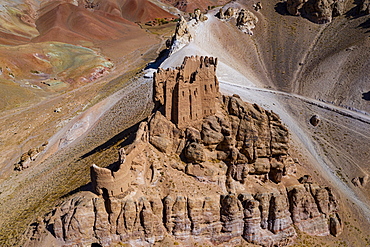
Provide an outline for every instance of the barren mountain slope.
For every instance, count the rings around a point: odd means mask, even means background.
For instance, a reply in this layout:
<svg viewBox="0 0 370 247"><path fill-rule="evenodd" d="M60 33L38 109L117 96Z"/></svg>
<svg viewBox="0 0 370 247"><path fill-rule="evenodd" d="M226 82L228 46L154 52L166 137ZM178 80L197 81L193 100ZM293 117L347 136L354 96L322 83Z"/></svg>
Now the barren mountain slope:
<svg viewBox="0 0 370 247"><path fill-rule="evenodd" d="M121 68L112 70L112 66L127 66L127 56L145 60L145 51L156 52L157 46L162 40L157 36L143 30L136 24L118 16L114 16L99 10L85 9L84 1L80 1L80 7L76 1L30 1L4 1L1 7L1 42L6 45L0 47L0 54L1 58L0 73L1 101L0 110L10 109L35 103L47 97L52 97L56 92L60 92L74 88L78 85L91 82L104 74L121 70ZM148 13L147 6L151 16L144 16L148 19L160 18L173 15L157 7L143 1L139 6L143 15ZM173 23L166 26L167 32L173 28ZM54 43L48 41L61 41L65 43Z"/></svg>
<svg viewBox="0 0 370 247"><path fill-rule="evenodd" d="M18 44L23 43L38 35L38 33L35 27L35 20L37 17L37 11L39 7L40 1L36 0L31 0L27 1L21 0L15 1L3 1L0 10L0 17L1 21L0 26L0 44Z"/></svg>
<svg viewBox="0 0 370 247"><path fill-rule="evenodd" d="M369 84L367 80L369 73L369 35L366 25L362 25L368 20L368 16L351 17L341 16L333 19L331 23L321 25L312 23L305 18L279 14L285 14L282 3L277 1L261 1L264 8L260 11L261 15L256 30L260 35L255 35L255 39L261 59L270 76L273 87L279 90L295 93L313 98L331 102L336 105L340 105L370 112L369 103L362 99L362 93L369 91ZM348 10L356 5L348 5Z"/></svg>
<svg viewBox="0 0 370 247"><path fill-rule="evenodd" d="M141 29L138 25L123 18L106 14L101 11L87 10L83 4L79 7L65 1L5 1L0 10L1 31L7 35L1 35L0 58L0 108L4 131L0 133L3 152L0 156L1 169L5 169L3 176L11 169L11 165L25 152L34 145L37 145L51 133L61 127L53 121L61 122L66 121L80 109L85 109L91 104L87 101L94 101L100 97L96 95L99 89L103 88L101 95L106 96L106 91L113 92L117 90L116 85L121 83L122 73L126 72L134 74L144 62L154 58L163 40L158 35L154 35ZM87 84L92 88L87 90L83 98L75 97L80 106L74 109L69 108L73 102L65 103L63 93L73 90ZM170 23L165 27L163 32L160 27L157 32L162 33L171 31L174 24ZM41 125L48 130L32 127ZM59 114L51 114L57 107ZM71 111L59 112L68 107ZM104 85L115 78L113 82L106 86ZM103 75L108 77L98 81ZM38 112L39 108L48 112ZM43 138L41 133L46 133ZM49 103L53 101L56 105ZM156 17L155 12L152 17ZM48 106L43 107L43 103Z"/></svg>
<svg viewBox="0 0 370 247"><path fill-rule="evenodd" d="M104 13L125 18L126 19L133 22L139 22L144 23L148 21L154 20L156 18L166 19L170 20L177 17L158 7L158 6L147 0L115 0L103 1L99 0L94 2L96 9L101 11Z"/></svg>
<svg viewBox="0 0 370 247"><path fill-rule="evenodd" d="M360 184L369 172L369 107L369 103L363 93L370 91L367 79L369 73L368 66L369 48L368 15L355 18L337 17L331 23L322 25L314 24L303 18L286 15L284 6L277 1L261 1L263 8L258 12L253 12L259 20L252 36L242 33L235 25L235 21L221 21L215 18L216 11L210 12L208 21L199 23L191 29L193 41L171 56L164 62L163 67L178 66L185 55L211 55L219 58L218 76L224 93L238 93L246 101L257 102L263 107L276 111L291 131L295 144L296 154L301 153L305 169L312 171L315 179L332 186L340 196L343 207L344 233L339 239L314 238L313 244L319 244L361 246L367 243L368 227L369 183ZM63 195L81 189L89 181L88 166L96 161L103 165L112 163L117 149L125 144L124 139L132 129L124 130L149 114L151 90L147 87L138 91L132 90L116 98L121 100L100 105L77 118L90 104L102 88L106 94L110 94L110 84L85 91L81 90L66 95L62 100L50 101L42 107L35 107L27 111L7 112L9 118L4 117L0 119L4 126L11 126L12 132L4 133L14 145L22 144L18 156L45 141L44 134L58 147L51 152L59 151L42 163L36 162L35 167L18 173L9 171L14 163L7 163L1 190L1 241L17 244L16 238L31 220L43 214ZM136 49L135 42L145 36L139 36L122 43L119 39L115 41L96 41L97 46L119 58L121 52L127 54L127 64L134 60L147 61L140 56L153 43L146 38L139 51L128 53ZM46 110L50 114L61 105L69 110L62 112L65 119L51 115L46 122L38 112ZM58 151L59 140L68 138L68 133L80 133L65 148ZM253 1L240 1L227 6L252 8ZM4 148L3 159L16 159L15 151ZM322 121L314 128L309 121L315 113ZM109 13L110 22L117 11L103 10ZM16 40L12 35L9 43L19 43L19 33ZM134 89L143 81L135 80L131 84ZM357 187L350 181L357 178ZM82 19L88 18L91 14L81 15ZM29 97L29 91L24 91L24 97ZM83 33L85 40L91 33ZM59 124L52 131L47 128ZM355 109L364 112L352 111L346 108ZM354 7L350 1L347 8ZM6 146L7 142L1 141L2 145ZM57 128L59 133L53 136ZM112 85L118 85L113 80Z"/></svg>
<svg viewBox="0 0 370 247"><path fill-rule="evenodd" d="M99 15L99 12L92 12L85 8L68 3L62 3L49 10L41 9L40 16L36 22L37 28L40 33L38 37L34 38L32 42L38 42L48 40L70 43L84 44L83 41L96 42L100 40L106 40L129 39L133 37L137 38L141 37L145 39L145 33L135 24L121 17Z"/></svg>
<svg viewBox="0 0 370 247"><path fill-rule="evenodd" d="M213 54L224 52L229 54L223 59L234 62L234 68L241 73L248 74L248 78L256 84L298 94L325 101L351 109L370 112L369 105L363 94L370 90L367 78L369 74L369 33L368 16L358 15L351 16L356 12L356 5L350 1L346 1L346 10L344 15L334 18L332 22L327 24L316 24L302 17L289 15L286 9L286 4L279 1L261 1L262 9L257 12L253 10L253 1L246 0L232 2L223 7L224 12L228 7L245 8L252 11L258 17L258 22L254 30L255 36L247 37L237 33L236 28L232 29L237 19L226 21L224 26L220 22L208 24L204 31L200 27L197 32L205 32L201 37L197 37L194 42L204 51ZM213 16L216 12L211 12Z"/></svg>
<svg viewBox="0 0 370 247"><path fill-rule="evenodd" d="M48 174L48 169L57 166L54 161L49 160L47 168L40 166L40 170L36 171L35 179L29 179L34 176L27 171L20 176L14 169L22 154L38 147L62 129L74 118L98 102L122 88L146 63L155 58L164 42L164 37L175 28L173 23L143 31L136 23L99 11L86 10L83 5L79 7L60 1L5 1L0 10L5 10L1 16L1 31L7 35L1 35L0 57L1 63L0 76L1 118L0 144L2 151L0 158L0 175L1 185L0 194L4 196L0 207L1 245L20 244L18 237L24 229L22 221L30 221L35 215L32 211L45 211L45 200L50 197L50 203L74 188L63 189L63 184L74 184L80 187L82 179L78 179L71 183L66 183L67 175L63 169L80 154L82 155L103 142L101 138L110 138L121 131L112 131L113 127L106 133L104 127L99 127L104 133L80 146L78 151L63 155L64 165L60 165L61 173L54 171ZM127 128L139 121L146 110L142 110L127 117L123 116ZM39 163L56 151L51 148L39 157L34 164ZM41 36L36 27L47 33L51 30L58 30L55 36ZM114 120L110 119L109 124L117 124L122 127L116 116ZM44 188L54 183L60 186L50 190ZM150 18L163 17L156 12ZM117 98L113 103L109 100L104 106L115 104ZM85 165L78 161L77 170ZM65 39L66 34L71 34L73 39ZM49 42L59 38L65 42ZM36 42L38 36L46 42ZM131 118L135 122L127 123L127 118ZM126 87L120 95L125 94L124 90L133 91ZM117 35L113 40L110 31ZM34 196L45 192L46 196ZM74 37L83 38L77 41ZM132 101L135 106L138 101ZM67 21L74 18L74 22ZM38 11L41 6L43 11ZM74 169L73 174L77 174Z"/></svg>

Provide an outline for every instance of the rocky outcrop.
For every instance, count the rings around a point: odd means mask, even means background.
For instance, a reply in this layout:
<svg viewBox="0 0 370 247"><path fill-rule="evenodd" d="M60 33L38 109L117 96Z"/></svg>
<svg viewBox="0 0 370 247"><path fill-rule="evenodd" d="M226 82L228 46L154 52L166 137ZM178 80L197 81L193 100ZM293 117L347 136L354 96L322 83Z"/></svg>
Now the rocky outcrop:
<svg viewBox="0 0 370 247"><path fill-rule="evenodd" d="M275 193L260 193L253 196L246 194L241 194L239 197L243 204L244 222L245 226L244 228L243 237L249 242L265 246L284 246L290 244L296 236L296 233L294 229L288 208L287 198L285 194Z"/></svg>
<svg viewBox="0 0 370 247"><path fill-rule="evenodd" d="M357 187L362 187L366 185L367 185L369 179L369 175L367 174L362 175L364 176L355 177L351 180L353 184Z"/></svg>
<svg viewBox="0 0 370 247"><path fill-rule="evenodd" d="M20 171L29 168L32 162L34 162L41 152L43 152L48 144L48 142L46 142L41 145L41 146L36 148L32 148L27 152L23 153L20 158L19 162L14 165L15 166L14 169Z"/></svg>
<svg viewBox="0 0 370 247"><path fill-rule="evenodd" d="M186 245L190 240L203 241L217 245L241 236L245 241L262 246L285 246L291 244L297 235L294 225L300 230L310 235L323 236L330 234L337 236L342 232L342 223L337 213L337 202L328 188L306 184L287 188L288 193L284 191L274 190L270 192L244 193L237 194L231 193L219 196L212 194L202 197L187 196L183 194L169 195L162 198L155 194L148 196L134 196L104 198L86 192L67 201L59 206L40 223L43 227L38 227L37 234L44 234L50 231L63 246L74 246L78 243L82 246L98 243L103 246L111 246L115 244L124 243L148 246L162 240L166 237L172 237Z"/></svg>
<svg viewBox="0 0 370 247"><path fill-rule="evenodd" d="M227 8L223 15L225 17L223 18L222 19L226 18L224 19L226 19L234 17L236 17L236 15L237 11L232 7L228 7L230 8ZM219 10L220 15L221 14L222 13L223 9L222 8ZM220 16L220 19L221 17L221 15Z"/></svg>
<svg viewBox="0 0 370 247"><path fill-rule="evenodd" d="M308 0L287 0L287 11L292 15L293 15L297 16L301 14L301 11L304 5L307 1Z"/></svg>
<svg viewBox="0 0 370 247"><path fill-rule="evenodd" d="M311 126L312 125L316 127L320 122L321 121L319 116L317 115L313 115L310 119Z"/></svg>
<svg viewBox="0 0 370 247"><path fill-rule="evenodd" d="M172 54L179 50L186 45L192 40L192 38L187 22L184 18L185 17L181 16L179 22L178 22L176 27L174 36L172 38L170 52L170 54Z"/></svg>
<svg viewBox="0 0 370 247"><path fill-rule="evenodd" d="M149 200L143 196L137 200L112 198L108 201L90 194L76 197L60 205L53 214L46 217L44 221L48 227L53 229L53 235L65 246L89 246L93 243L98 243L103 246L109 246L119 243L121 238L133 243L138 242L138 239L142 239L142 242L153 243L163 239L166 231L162 223L162 208L157 208L163 206L159 199L154 198ZM44 228L39 228L40 232L47 230Z"/></svg>
<svg viewBox="0 0 370 247"><path fill-rule="evenodd" d="M225 12L221 7L218 13L216 15L219 19L227 21L232 21L230 20L235 19L236 23L236 26L243 32L250 35L253 35L253 31L252 31L256 26L258 19L251 11L244 9L235 9L231 7L230 7L225 10ZM262 8L261 4L257 3L254 7L257 11L261 9Z"/></svg>
<svg viewBox="0 0 370 247"><path fill-rule="evenodd" d="M301 15L307 18L313 22L321 24L331 22L333 17L335 17L344 14L345 6L345 0L287 0L287 11L292 15Z"/></svg>
<svg viewBox="0 0 370 247"><path fill-rule="evenodd" d="M323 236L329 235L330 233L335 236L339 234L342 230L342 225L337 214L338 210L338 203L333 194L330 188L317 186L317 185L309 183L304 183L304 184L288 187L287 189L290 202L290 211L294 222L298 229L310 235ZM328 221L333 221L334 223L328 227Z"/></svg>
<svg viewBox="0 0 370 247"><path fill-rule="evenodd" d="M254 29L258 21L258 19L251 11L243 9L242 8L238 15L237 20L237 25L239 29L246 33L250 35L253 35L253 33L252 29Z"/></svg>
<svg viewBox="0 0 370 247"><path fill-rule="evenodd" d="M363 14L367 15L370 14L370 1L368 0L361 0L359 4L359 14Z"/></svg>
<svg viewBox="0 0 370 247"><path fill-rule="evenodd" d="M202 13L200 9L195 9L193 15L191 12L190 14L190 18L195 20L198 24L198 22L203 22L209 19L208 18L208 17Z"/></svg>
<svg viewBox="0 0 370 247"><path fill-rule="evenodd" d="M103 246L113 246L119 244L129 244L135 246L149 246L165 239L172 239L180 245L191 246L199 242L209 245L234 245L235 241L243 245L243 241L263 246L283 246L291 244L297 236L297 229L307 234L316 236L339 235L342 230L342 224L339 214L339 204L330 188L315 184L311 177L305 176L298 180L295 174L297 161L289 156L289 132L276 114L257 105L243 102L238 95L218 97L214 108L215 112L200 119L182 123L181 128L166 117L158 109L148 120L141 123L132 144L119 151L119 162L109 168L103 168L93 165L91 169L92 186L96 194L88 192L79 193L55 208L43 221L30 230L33 241L43 238L39 235L51 234L63 246L89 246L94 243ZM198 66L193 66L193 72L197 71Z"/></svg>
<svg viewBox="0 0 370 247"><path fill-rule="evenodd" d="M256 2L258 3L253 4L253 9L257 12L261 10L262 9L262 5L261 2Z"/></svg>

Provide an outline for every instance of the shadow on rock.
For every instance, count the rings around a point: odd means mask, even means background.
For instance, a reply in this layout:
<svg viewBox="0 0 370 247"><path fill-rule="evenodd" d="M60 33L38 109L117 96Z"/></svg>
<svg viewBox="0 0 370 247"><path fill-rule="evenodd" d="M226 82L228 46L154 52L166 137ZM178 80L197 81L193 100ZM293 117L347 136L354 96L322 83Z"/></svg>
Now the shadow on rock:
<svg viewBox="0 0 370 247"><path fill-rule="evenodd" d="M370 29L370 18L358 26L359 27L363 29ZM367 30L366 33L369 33L370 31L370 30Z"/></svg>
<svg viewBox="0 0 370 247"><path fill-rule="evenodd" d="M362 1L360 0L354 0L353 4L356 5L344 14L347 18L356 19L363 16L367 15L369 13L366 13L366 9L362 9L363 5Z"/></svg>
<svg viewBox="0 0 370 247"><path fill-rule="evenodd" d="M119 145L120 148L132 143L135 137L135 134L138 128L139 124L136 124L121 132L110 139L104 143L90 151L80 157L80 160L88 157L94 154L105 150L108 149L121 141L122 141Z"/></svg>
<svg viewBox="0 0 370 247"><path fill-rule="evenodd" d="M69 192L61 197L61 198L65 198L82 191L88 191L92 192L93 191L92 188L92 184L90 181L89 183L81 186Z"/></svg>
<svg viewBox="0 0 370 247"><path fill-rule="evenodd" d="M287 10L287 2L280 2L276 4L275 7L275 11L280 14L283 15L289 15L288 11Z"/></svg>
<svg viewBox="0 0 370 247"><path fill-rule="evenodd" d="M170 53L170 49L165 49L161 51L159 55L154 62L148 64L145 68L146 69L158 69L161 64L168 58Z"/></svg>
<svg viewBox="0 0 370 247"><path fill-rule="evenodd" d="M370 101L370 91L366 92L368 93L363 93L362 96L363 96L362 99L369 101Z"/></svg>

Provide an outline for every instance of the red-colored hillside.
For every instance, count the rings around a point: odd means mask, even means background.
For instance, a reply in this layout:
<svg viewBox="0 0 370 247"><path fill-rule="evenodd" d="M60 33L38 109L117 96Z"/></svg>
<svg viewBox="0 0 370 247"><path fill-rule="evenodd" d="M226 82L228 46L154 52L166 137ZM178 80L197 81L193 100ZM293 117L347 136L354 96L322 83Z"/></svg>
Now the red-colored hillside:
<svg viewBox="0 0 370 247"><path fill-rule="evenodd" d="M40 35L32 40L35 42L44 41L56 41L70 43L75 43L79 41L109 40L122 38L126 36L130 33L140 31L138 27L133 23L121 18L117 19L113 21L108 18L86 9L82 7L78 7L68 3L63 3L42 14L36 22L37 28L40 33Z"/></svg>
<svg viewBox="0 0 370 247"><path fill-rule="evenodd" d="M106 13L109 13L113 15L120 16L130 21L135 22L141 22L143 23L152 20L156 18L163 18L172 19L177 17L162 9L156 5L152 3L147 0L101 0L97 2L96 9L100 10Z"/></svg>

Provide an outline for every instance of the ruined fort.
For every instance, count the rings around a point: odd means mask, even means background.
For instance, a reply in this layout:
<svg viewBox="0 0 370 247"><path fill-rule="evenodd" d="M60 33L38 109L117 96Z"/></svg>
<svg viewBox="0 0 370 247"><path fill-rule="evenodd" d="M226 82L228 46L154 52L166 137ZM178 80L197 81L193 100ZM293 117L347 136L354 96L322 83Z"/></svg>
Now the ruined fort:
<svg viewBox="0 0 370 247"><path fill-rule="evenodd" d="M177 125L180 129L201 121L205 117L215 114L216 110L216 103L219 93L219 83L216 76L217 59L212 57L205 57L193 56L191 57L185 57L182 65L174 69L159 69L154 78L154 93L153 98L155 102L159 104L159 108L165 117ZM93 165L90 170L93 188L96 193L100 195L111 196L117 196L128 190L130 185L136 178L130 172L130 168L136 163L145 161L137 161L140 153L145 152L148 147L141 140L148 140L147 133L147 126L141 124L133 144L127 150L121 149L119 163L114 169L103 168ZM151 143L155 145L163 146L158 138L151 138ZM141 164L144 170L147 168ZM166 148L161 149L166 151Z"/></svg>
<svg viewBox="0 0 370 247"><path fill-rule="evenodd" d="M219 83L216 76L217 59L210 57L203 57L193 56L191 57L186 57L182 65L174 69L166 69L168 70L159 69L154 78L154 101L163 106L163 112L165 117L173 122L180 128L187 126L215 113L215 104L219 91Z"/></svg>
<svg viewBox="0 0 370 247"><path fill-rule="evenodd" d="M132 172L132 167L138 166L143 168L144 170L148 167L147 160L140 159L140 154L147 152L147 132L147 124L144 122L139 125L134 142L126 149L122 148L119 151L119 162L112 167L108 168L97 167L95 164L90 167L90 172L91 180L94 192L107 198L110 197L115 197L120 195L129 190L130 186L137 182L137 174Z"/></svg>
<svg viewBox="0 0 370 247"><path fill-rule="evenodd" d="M219 86L215 74L217 59L205 57L189 57L184 59L183 65L175 69L159 70L154 79L154 99L159 107L147 120L140 123L132 143L119 150L119 160L105 168L91 165L92 186L95 194L87 192L66 202L54 211L45 224L45 229L52 229L56 239L66 246L75 246L75 242L87 247L96 242L101 246L110 246L133 243L142 246L152 246L168 238L182 246L193 246L197 243L205 243L209 246L241 245L247 242L264 246L284 246L292 244L300 232L314 236L338 236L344 230L339 212L339 203L330 187L315 184L310 175L301 176L301 163L289 155L289 132L276 114L257 105L244 102L238 95L219 97Z"/></svg>

